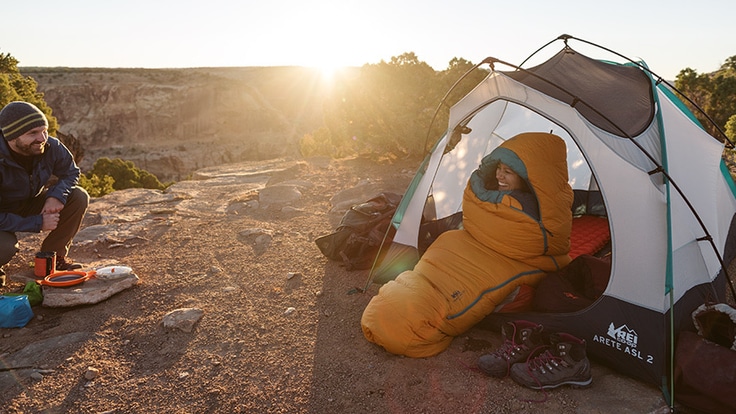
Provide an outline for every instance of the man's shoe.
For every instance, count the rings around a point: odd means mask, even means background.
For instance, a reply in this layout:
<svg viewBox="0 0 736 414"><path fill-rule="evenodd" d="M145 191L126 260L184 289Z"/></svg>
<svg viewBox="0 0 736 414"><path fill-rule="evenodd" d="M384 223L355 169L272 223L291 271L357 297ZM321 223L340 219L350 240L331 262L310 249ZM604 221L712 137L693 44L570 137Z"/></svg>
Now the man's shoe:
<svg viewBox="0 0 736 414"><path fill-rule="evenodd" d="M543 353L525 363L519 363L512 366L510 373L511 378L519 384L532 389L551 389L563 385L570 385L576 387L584 387L590 385L592 381L590 363L586 355L586 341L565 333L555 333L550 335L550 347Z"/></svg>
<svg viewBox="0 0 736 414"><path fill-rule="evenodd" d="M57 258L56 265L56 271L70 271L79 269L83 267L81 264L73 263L73 260L68 257Z"/></svg>
<svg viewBox="0 0 736 414"><path fill-rule="evenodd" d="M501 331L503 340L503 344L493 353L481 356L478 361L478 367L481 371L490 376L499 378L506 377L509 373L510 369L513 364L526 361L533 352L544 349L544 343L542 337L542 325L533 322L522 320L508 322L503 325Z"/></svg>

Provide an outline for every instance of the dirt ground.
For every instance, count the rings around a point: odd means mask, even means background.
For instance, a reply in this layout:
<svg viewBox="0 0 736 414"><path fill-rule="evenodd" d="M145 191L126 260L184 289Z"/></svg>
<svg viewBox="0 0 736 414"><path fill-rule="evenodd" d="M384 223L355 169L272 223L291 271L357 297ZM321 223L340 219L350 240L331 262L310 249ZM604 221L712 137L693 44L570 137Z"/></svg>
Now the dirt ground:
<svg viewBox="0 0 736 414"><path fill-rule="evenodd" d="M434 358L414 359L391 355L362 337L360 315L378 287L372 284L366 293L349 294L352 288L366 286L367 271L348 271L321 255L313 240L333 230L342 215L329 214L331 196L371 178L385 190L403 190L417 166L347 160L324 165L303 164L271 178L304 180L312 184L289 211L272 206L238 214L173 214L146 228L136 243L112 249L95 244L74 246L70 256L85 264L116 263L130 266L141 279L137 285L95 305L66 308L34 307L35 316L24 329L0 329L0 360L22 352L38 352L33 368L6 372L0 403L1 413L331 413L669 413L659 389L623 376L593 362L593 384L587 389L561 388L545 393L524 389L508 378L500 380L484 376L474 368L477 358L501 344L498 333L476 328L455 339L448 350ZM204 315L191 332L165 329L161 322L164 314L179 308L202 308ZM29 265L41 236L29 235L21 239L22 251L10 264L8 274L32 274ZM249 227L272 230L274 239L266 251L259 255L237 235ZM201 200L229 199L214 186L201 185ZM14 280L0 292L20 289L22 284ZM92 380L85 378L91 367L98 372Z"/></svg>

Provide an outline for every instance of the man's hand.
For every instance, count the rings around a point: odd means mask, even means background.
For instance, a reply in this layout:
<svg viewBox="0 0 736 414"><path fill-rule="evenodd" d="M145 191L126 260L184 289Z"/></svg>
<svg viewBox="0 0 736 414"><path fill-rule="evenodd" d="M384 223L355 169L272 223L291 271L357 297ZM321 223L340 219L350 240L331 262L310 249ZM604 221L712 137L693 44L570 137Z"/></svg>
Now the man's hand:
<svg viewBox="0 0 736 414"><path fill-rule="evenodd" d="M59 213L63 209L64 205L61 201L53 197L48 197L45 201L44 205L40 213L44 215L48 214ZM58 222L58 216L56 221ZM44 220L45 222L45 217Z"/></svg>
<svg viewBox="0 0 736 414"><path fill-rule="evenodd" d="M60 213L43 213L42 216L42 226L41 231L50 231L56 229L57 225L58 225Z"/></svg>

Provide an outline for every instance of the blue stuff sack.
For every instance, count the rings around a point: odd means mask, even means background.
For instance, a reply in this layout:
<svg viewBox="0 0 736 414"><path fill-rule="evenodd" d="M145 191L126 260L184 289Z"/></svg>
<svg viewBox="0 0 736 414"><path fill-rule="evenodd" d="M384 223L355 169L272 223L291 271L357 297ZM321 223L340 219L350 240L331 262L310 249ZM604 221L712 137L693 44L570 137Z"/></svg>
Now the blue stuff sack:
<svg viewBox="0 0 736 414"><path fill-rule="evenodd" d="M34 316L27 295L9 296L0 295L0 328L15 328L24 327L30 320Z"/></svg>

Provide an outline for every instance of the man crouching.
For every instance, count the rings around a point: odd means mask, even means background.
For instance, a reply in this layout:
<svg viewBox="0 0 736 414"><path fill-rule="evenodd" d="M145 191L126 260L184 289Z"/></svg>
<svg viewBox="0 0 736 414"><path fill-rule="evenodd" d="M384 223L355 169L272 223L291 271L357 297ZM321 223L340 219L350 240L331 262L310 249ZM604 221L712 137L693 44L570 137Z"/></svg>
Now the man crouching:
<svg viewBox="0 0 736 414"><path fill-rule="evenodd" d="M89 203L89 196L83 188L77 186L81 171L76 164L70 151L57 139L48 135L48 122L44 113L31 103L16 101L8 104L0 111L0 154L0 267L0 279L4 279L3 268L19 250L16 232L49 232L42 243L40 251L56 252L56 270L62 271L82 268L80 264L75 264L67 256L72 240L79 230ZM45 187L52 175L59 179L53 186Z"/></svg>

